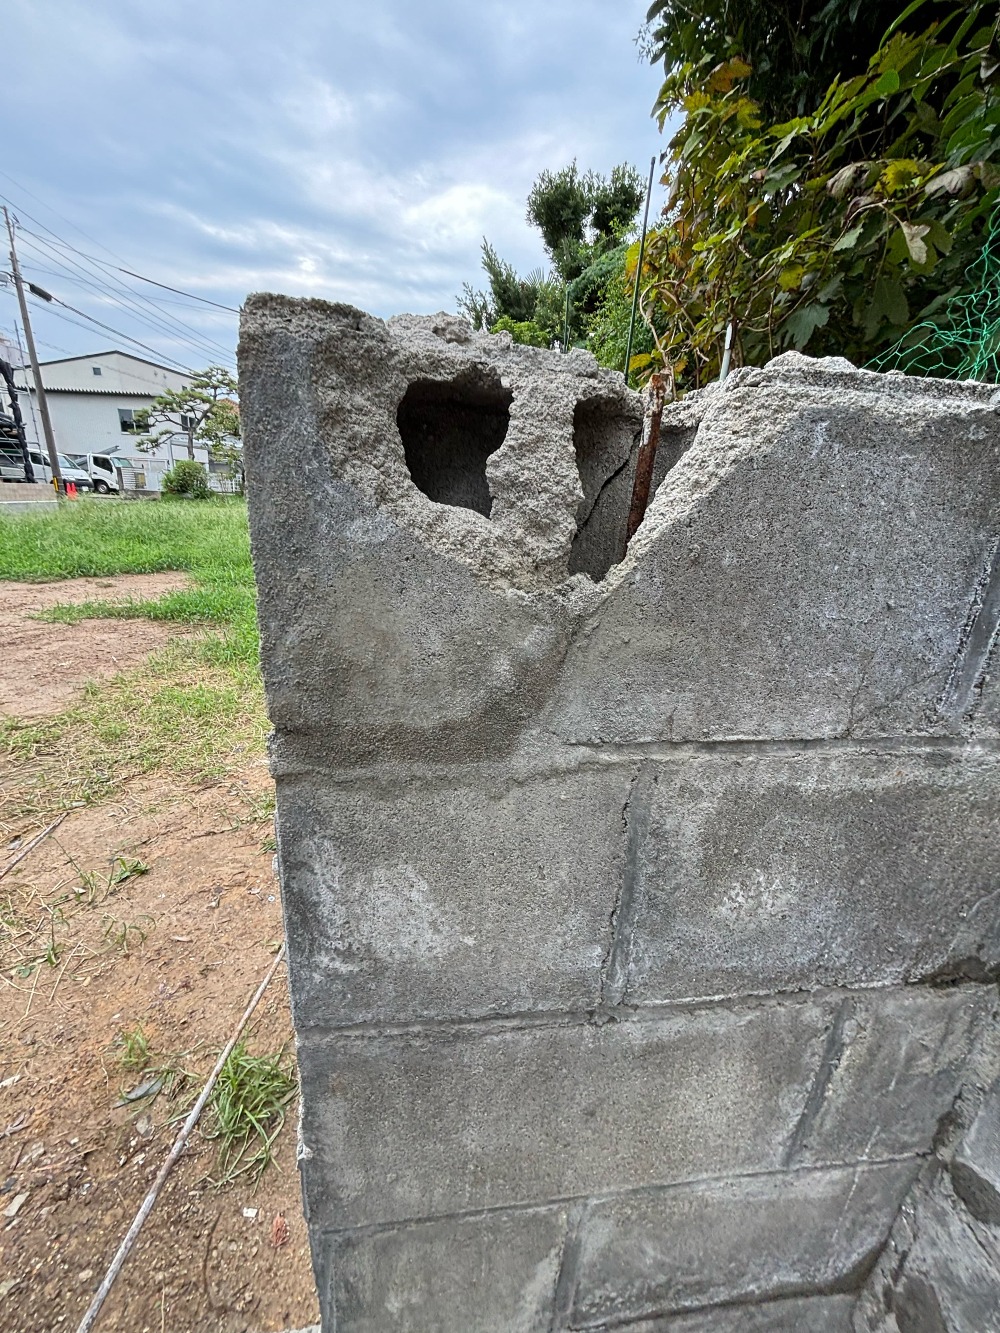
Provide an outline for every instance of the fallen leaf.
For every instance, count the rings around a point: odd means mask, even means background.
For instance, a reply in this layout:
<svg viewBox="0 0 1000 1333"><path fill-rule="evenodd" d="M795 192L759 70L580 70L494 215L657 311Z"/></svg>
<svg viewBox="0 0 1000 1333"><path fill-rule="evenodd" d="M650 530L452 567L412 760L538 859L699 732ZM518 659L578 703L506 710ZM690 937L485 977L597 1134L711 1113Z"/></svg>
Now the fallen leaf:
<svg viewBox="0 0 1000 1333"><path fill-rule="evenodd" d="M271 1244L275 1249L283 1247L288 1241L290 1234L288 1224L283 1213L278 1213L275 1218L272 1225L271 1240Z"/></svg>

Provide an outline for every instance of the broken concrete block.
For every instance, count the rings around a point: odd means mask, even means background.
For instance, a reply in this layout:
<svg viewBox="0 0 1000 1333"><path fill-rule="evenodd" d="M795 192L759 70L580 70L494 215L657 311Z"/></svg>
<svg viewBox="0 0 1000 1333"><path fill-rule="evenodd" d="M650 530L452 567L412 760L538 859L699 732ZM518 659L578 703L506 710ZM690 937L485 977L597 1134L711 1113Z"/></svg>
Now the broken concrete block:
<svg viewBox="0 0 1000 1333"><path fill-rule="evenodd" d="M968 1213L939 1175L914 1189L893 1229L888 1248L859 1300L854 1322L858 1333L964 1333L991 1333L1000 1326L1000 1231L983 1225Z"/></svg>
<svg viewBox="0 0 1000 1333"><path fill-rule="evenodd" d="M994 1084L984 1099L983 1104L971 1127L958 1146L951 1162L951 1175L955 1192L978 1221L1000 1227L1000 1084Z"/></svg>
<svg viewBox="0 0 1000 1333"><path fill-rule="evenodd" d="M743 370L712 394L694 441L657 492L625 563L610 573L606 595L576 636L547 715L548 725L574 743L590 745L713 739L888 736L961 730L971 687L954 667L968 639L970 611L992 555L995 511L1000 503L1000 451L992 387L888 377L788 354L761 370ZM969 668L975 684L978 656Z"/></svg>
<svg viewBox="0 0 1000 1333"><path fill-rule="evenodd" d="M246 303L241 350L241 407L278 811L280 862L303 1098L301 1164L313 1249L331 1329L509 1333L512 1328L607 1329L687 1319L690 1329L786 1328L799 1300L804 1330L829 1313L832 1329L890 1224L891 1200L875 1184L946 1151L953 1110L999 1074L997 1047L980 1041L993 1019L1000 807L987 675L1000 616L995 517L1000 508L1000 442L993 388L880 376L791 354L667 408L650 509L626 551L624 536L642 414L640 398L583 352L560 356L475 332L453 315L379 321L346 306L259 296ZM693 1197L689 1239L666 1200ZM801 1193L807 1179L819 1184L813 1220Z"/></svg>

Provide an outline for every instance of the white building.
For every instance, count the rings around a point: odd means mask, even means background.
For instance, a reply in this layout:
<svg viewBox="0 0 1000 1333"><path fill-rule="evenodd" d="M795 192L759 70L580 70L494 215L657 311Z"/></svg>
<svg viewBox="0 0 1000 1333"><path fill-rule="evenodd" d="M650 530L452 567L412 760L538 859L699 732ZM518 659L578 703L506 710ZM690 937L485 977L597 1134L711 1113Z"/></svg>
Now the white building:
<svg viewBox="0 0 1000 1333"><path fill-rule="evenodd" d="M136 447L135 415L168 390L185 388L190 381L182 373L124 352L112 350L89 355L47 361L40 364L57 450L65 455L108 454L124 469L134 469L146 476L142 486L159 490L158 479L175 461L188 457L187 438L181 418L177 419L176 434L147 453ZM44 447L36 394L29 369L23 369L24 387L18 394L28 436ZM210 460L206 448L195 444L195 458L209 468ZM152 428L155 435L168 427L159 423Z"/></svg>

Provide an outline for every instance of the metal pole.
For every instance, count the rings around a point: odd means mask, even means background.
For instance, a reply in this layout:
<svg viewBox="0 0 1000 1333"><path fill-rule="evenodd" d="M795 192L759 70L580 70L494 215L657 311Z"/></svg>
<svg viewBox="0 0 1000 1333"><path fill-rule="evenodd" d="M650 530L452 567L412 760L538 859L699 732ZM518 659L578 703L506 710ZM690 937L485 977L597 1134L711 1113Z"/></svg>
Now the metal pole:
<svg viewBox="0 0 1000 1333"><path fill-rule="evenodd" d="M48 405L40 370L16 252L14 230L8 209L5 205L3 209L10 242L10 255L13 275L17 292L42 423L46 446L57 493L63 495L65 490L58 458Z"/></svg>
<svg viewBox="0 0 1000 1333"><path fill-rule="evenodd" d="M570 296L569 285L567 282L565 293L564 328L563 348L562 349L565 354L569 349L568 343L569 337L569 312Z"/></svg>
<svg viewBox="0 0 1000 1333"><path fill-rule="evenodd" d="M632 343L639 296L650 203L656 160L655 155L651 161L644 213L634 291L623 372L628 385Z"/></svg>
<svg viewBox="0 0 1000 1333"><path fill-rule="evenodd" d="M732 347L734 332L734 326L731 320L727 326L725 338L724 349L719 378L719 383L724 383L728 376L731 360Z"/></svg>

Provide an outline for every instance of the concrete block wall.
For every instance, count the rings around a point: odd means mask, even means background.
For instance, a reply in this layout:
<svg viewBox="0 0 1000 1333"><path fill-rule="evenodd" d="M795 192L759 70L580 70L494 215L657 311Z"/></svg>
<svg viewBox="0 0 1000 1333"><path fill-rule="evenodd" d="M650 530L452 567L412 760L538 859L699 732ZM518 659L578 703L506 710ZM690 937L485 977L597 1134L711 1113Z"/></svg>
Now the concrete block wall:
<svg viewBox="0 0 1000 1333"><path fill-rule="evenodd" d="M300 1165L326 1333L517 1333L924 1329L887 1305L886 1255L904 1254L924 1283L927 1265L900 1229L932 1207L961 1263L982 1263L982 1234L1000 1236L997 1217L951 1224L952 1196L992 1197L961 1168L993 1140L982 1092L1000 1075L996 981L1000 959L1000 706L991 674L1000 608L1000 418L991 388L877 375L790 354L667 409L652 505L625 554L624 531L642 415L640 399L581 352L560 356L474 333L454 316L379 321L349 307L260 295L246 303L241 349L241 396L265 679L273 724L280 863L302 1092ZM940 1301L942 1329L964 1328Z"/></svg>

